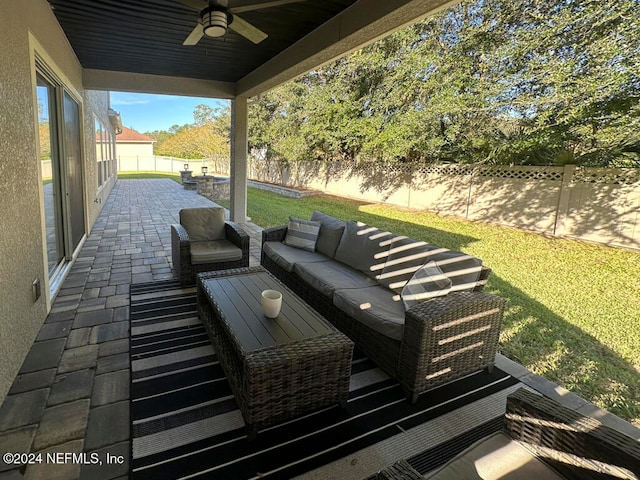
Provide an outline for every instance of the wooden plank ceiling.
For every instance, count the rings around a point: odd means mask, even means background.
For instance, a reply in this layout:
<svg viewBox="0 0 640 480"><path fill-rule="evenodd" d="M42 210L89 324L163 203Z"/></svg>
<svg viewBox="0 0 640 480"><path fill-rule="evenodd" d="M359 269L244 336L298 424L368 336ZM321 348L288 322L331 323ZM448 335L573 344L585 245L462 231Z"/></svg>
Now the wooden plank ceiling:
<svg viewBox="0 0 640 480"><path fill-rule="evenodd" d="M71 44L83 68L123 72L172 76L228 82L236 82L351 5L356 0L310 0L241 13L241 18L268 34L268 38L256 45L230 29L225 36L218 38L203 37L196 46L183 46L182 43L195 26L200 12L176 0L49 0L54 13ZM265 0L229 0L230 8L265 2Z"/></svg>

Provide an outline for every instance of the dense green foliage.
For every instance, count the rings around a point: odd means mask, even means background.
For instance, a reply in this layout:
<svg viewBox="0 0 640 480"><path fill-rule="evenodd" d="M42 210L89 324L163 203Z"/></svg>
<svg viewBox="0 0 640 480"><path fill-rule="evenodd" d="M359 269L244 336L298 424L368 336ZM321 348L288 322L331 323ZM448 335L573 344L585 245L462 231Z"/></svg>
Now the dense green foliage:
<svg viewBox="0 0 640 480"><path fill-rule="evenodd" d="M599 406L640 425L640 331L637 326L640 309L640 253L565 239L553 238L503 227L476 223L423 211L408 210L388 205L363 202L328 196L292 199L266 191L248 188L248 214L257 225L267 227L286 224L290 215L308 219L315 208L344 219L356 219L392 232L477 256L493 271L486 289L507 299L508 306L501 334L501 352L540 375L561 385Z"/></svg>
<svg viewBox="0 0 640 480"><path fill-rule="evenodd" d="M194 123L181 126L175 125L167 131L146 132L145 134L158 141L154 146L154 154L189 159L205 159L223 156L227 159L229 151L230 108L213 108L203 104L195 106L194 115Z"/></svg>
<svg viewBox="0 0 640 480"><path fill-rule="evenodd" d="M636 0L601 2L590 0L473 0L457 4L429 19L406 28L356 52L260 96L252 102L250 110L250 144L270 160L291 164L301 160L348 161L386 160L401 161L480 162L503 164L562 165L568 163L596 166L640 166L640 3Z"/></svg>

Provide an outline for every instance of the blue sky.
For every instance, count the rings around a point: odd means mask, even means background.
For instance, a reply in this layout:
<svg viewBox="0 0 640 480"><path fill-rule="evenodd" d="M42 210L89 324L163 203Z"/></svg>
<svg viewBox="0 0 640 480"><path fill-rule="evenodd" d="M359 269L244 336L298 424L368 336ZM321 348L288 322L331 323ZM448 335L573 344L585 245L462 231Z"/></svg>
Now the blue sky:
<svg viewBox="0 0 640 480"><path fill-rule="evenodd" d="M167 130L174 125L181 125L193 123L193 112L196 105L203 104L213 107L223 107L228 104L228 100L176 96L170 95L144 94L121 92L110 92L111 108L120 113L123 125L143 133L148 131L161 130Z"/></svg>

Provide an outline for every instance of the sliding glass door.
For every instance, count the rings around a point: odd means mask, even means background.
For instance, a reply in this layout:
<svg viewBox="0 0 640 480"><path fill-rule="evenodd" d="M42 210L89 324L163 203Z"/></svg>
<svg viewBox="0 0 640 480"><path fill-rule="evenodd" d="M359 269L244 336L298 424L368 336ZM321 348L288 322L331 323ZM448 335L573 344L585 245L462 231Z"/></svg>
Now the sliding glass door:
<svg viewBox="0 0 640 480"><path fill-rule="evenodd" d="M46 261L50 286L54 286L67 261L73 259L73 253L79 245L85 233L85 219L83 185L83 165L81 141L81 118L79 105L53 77L39 71L36 76L37 82L38 124L45 223Z"/></svg>
<svg viewBox="0 0 640 480"><path fill-rule="evenodd" d="M46 246L48 273L50 280L56 275L65 257L62 196L60 172L61 173L56 104L56 94L55 87L42 76L37 74L38 129L39 133L41 170L42 174L46 239Z"/></svg>
<svg viewBox="0 0 640 480"><path fill-rule="evenodd" d="M66 187L69 209L69 226L72 251L76 249L85 233L85 224L83 192L82 157L80 130L80 119L79 106L68 93L64 91L64 147L66 171Z"/></svg>

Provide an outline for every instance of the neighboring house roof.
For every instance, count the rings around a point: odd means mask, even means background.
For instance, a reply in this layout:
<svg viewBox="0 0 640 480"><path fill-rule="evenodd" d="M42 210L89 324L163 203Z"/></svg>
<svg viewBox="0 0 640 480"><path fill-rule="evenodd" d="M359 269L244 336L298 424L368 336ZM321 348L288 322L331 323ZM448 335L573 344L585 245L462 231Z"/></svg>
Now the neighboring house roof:
<svg viewBox="0 0 640 480"><path fill-rule="evenodd" d="M122 133L116 136L116 143L154 143L157 141L153 139L132 129L122 126Z"/></svg>

